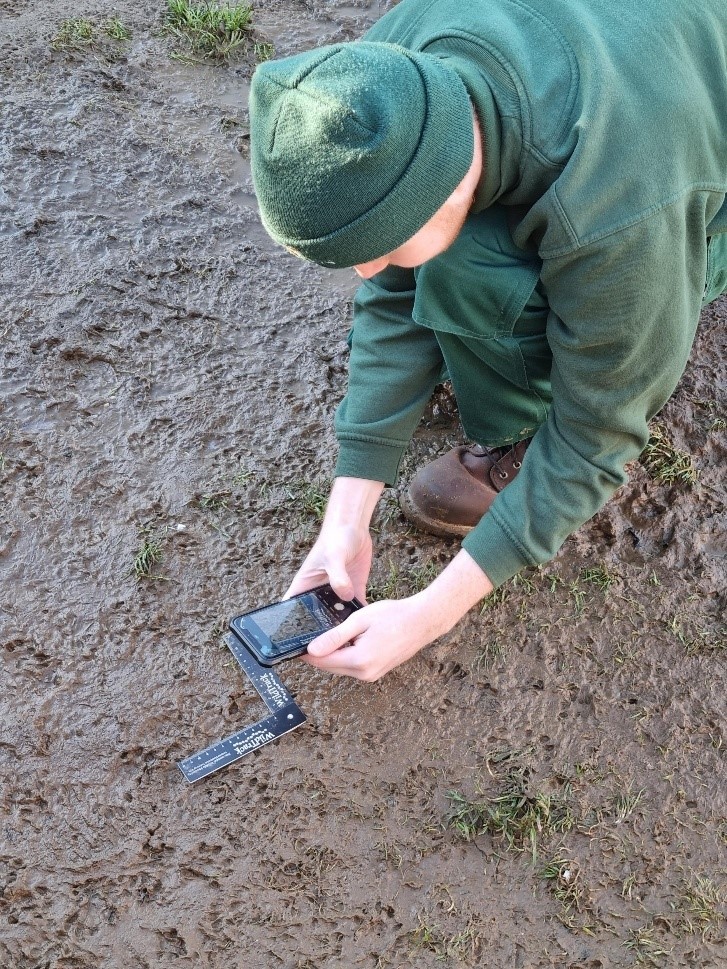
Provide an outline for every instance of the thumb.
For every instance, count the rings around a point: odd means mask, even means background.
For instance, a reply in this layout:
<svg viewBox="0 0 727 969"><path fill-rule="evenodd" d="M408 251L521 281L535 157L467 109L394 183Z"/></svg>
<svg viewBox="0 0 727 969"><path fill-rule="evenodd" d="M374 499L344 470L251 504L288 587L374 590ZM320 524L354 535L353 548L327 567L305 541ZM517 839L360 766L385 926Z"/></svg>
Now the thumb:
<svg viewBox="0 0 727 969"><path fill-rule="evenodd" d="M327 569L329 583L336 594L339 598L345 601L349 601L354 598L355 593L353 583L343 563L332 563Z"/></svg>
<svg viewBox="0 0 727 969"><path fill-rule="evenodd" d="M327 656L344 646L365 631L369 621L362 614L367 610L363 609L354 613L341 624L327 631L310 642L307 648L308 654L314 657L322 657Z"/></svg>

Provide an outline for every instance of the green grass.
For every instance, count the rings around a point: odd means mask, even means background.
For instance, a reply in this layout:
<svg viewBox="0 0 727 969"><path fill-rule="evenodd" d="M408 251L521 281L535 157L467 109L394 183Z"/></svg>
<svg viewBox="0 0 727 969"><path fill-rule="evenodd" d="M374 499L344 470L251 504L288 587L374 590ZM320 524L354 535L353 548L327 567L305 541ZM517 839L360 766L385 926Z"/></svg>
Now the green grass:
<svg viewBox="0 0 727 969"><path fill-rule="evenodd" d="M480 605L480 613L481 615L490 610L494 609L508 600L512 590L506 585L502 585L496 589L483 600Z"/></svg>
<svg viewBox="0 0 727 969"><path fill-rule="evenodd" d="M248 486L255 479L257 472L253 470L249 470L241 466L238 469L234 474L231 479L232 486L238 488L243 488ZM228 121L232 121L234 119L227 119Z"/></svg>
<svg viewBox="0 0 727 969"><path fill-rule="evenodd" d="M208 511L215 512L223 510L227 508L232 494L230 490L224 490L215 492L203 493L199 499L199 503L201 508Z"/></svg>
<svg viewBox="0 0 727 969"><path fill-rule="evenodd" d="M506 652L506 646L498 639L494 639L487 642L478 652L473 663L473 670L477 673L488 673Z"/></svg>
<svg viewBox="0 0 727 969"><path fill-rule="evenodd" d="M118 17L114 17L100 24L87 18L75 18L62 21L56 34L49 44L54 51L79 51L96 47L103 35L117 42L127 41L132 37L131 32Z"/></svg>
<svg viewBox="0 0 727 969"><path fill-rule="evenodd" d="M618 580L619 576L615 573L602 566L598 566L592 568L586 569L581 573L581 577L584 581L597 586L605 592Z"/></svg>
<svg viewBox="0 0 727 969"><path fill-rule="evenodd" d="M665 483L679 483L691 485L697 482L698 472L693 463L691 455L676 448L670 441L664 428L658 424L652 424L650 428L650 438L641 455L640 460L652 478Z"/></svg>
<svg viewBox="0 0 727 969"><path fill-rule="evenodd" d="M165 31L183 43L192 54L212 60L226 61L251 45L252 7L245 4L219 4L210 2L196 3L185 0L167 0ZM273 54L271 50L265 59Z"/></svg>
<svg viewBox="0 0 727 969"><path fill-rule="evenodd" d="M288 497L294 501L296 510L301 520L312 519L318 523L322 522L325 512L329 494L330 486L329 482L297 480L287 489Z"/></svg>
<svg viewBox="0 0 727 969"><path fill-rule="evenodd" d="M162 559L162 541L160 537L151 533L148 528L141 528L140 533L142 544L133 561L131 571L137 580L158 578L162 577L153 573L154 568Z"/></svg>
<svg viewBox="0 0 727 969"><path fill-rule="evenodd" d="M688 655L718 653L727 650L727 637L724 625L717 629L711 631L705 628L698 628L693 631L685 630L678 615L674 615L668 623L668 627L685 649Z"/></svg>
<svg viewBox="0 0 727 969"><path fill-rule="evenodd" d="M543 792L529 793L526 789L522 773L510 774L502 795L481 800L471 800L455 790L446 794L452 803L447 822L463 840L470 841L482 834L502 837L509 849L519 851L529 851L534 864L542 843L554 834L568 831L575 825L575 819L564 799Z"/></svg>
<svg viewBox="0 0 727 969"><path fill-rule="evenodd" d="M614 819L617 824L622 823L631 816L644 797L645 790L634 791L629 787L620 793L613 796L611 806Z"/></svg>
<svg viewBox="0 0 727 969"><path fill-rule="evenodd" d="M79 49L90 45L96 40L96 28L93 22L84 18L75 18L61 22L57 33L51 41L52 50L62 50Z"/></svg>
<svg viewBox="0 0 727 969"><path fill-rule="evenodd" d="M113 17L104 24L103 29L106 34L112 39L120 42L130 40L132 35L130 30L124 25L118 17Z"/></svg>
<svg viewBox="0 0 727 969"><path fill-rule="evenodd" d="M537 583L526 573L519 573L506 583L498 588L480 602L480 615L508 601L518 593L522 593L518 601L521 614L520 619L524 618L523 612L525 604L528 600L537 590Z"/></svg>
<svg viewBox="0 0 727 969"><path fill-rule="evenodd" d="M684 915L683 928L690 933L699 933L704 939L718 930L725 917L720 913L720 908L725 900L724 895L710 878L695 875L685 886L683 894L680 899Z"/></svg>
<svg viewBox="0 0 727 969"><path fill-rule="evenodd" d="M422 565L411 565L403 567L389 559L388 568L382 577L372 579L368 592L369 602L401 598L416 594L428 586L436 577L440 569L435 563L429 562Z"/></svg>
<svg viewBox="0 0 727 969"><path fill-rule="evenodd" d="M574 602L574 610L576 614L580 614L583 610L585 606L586 594L584 590L580 586L577 580L569 583L568 590Z"/></svg>
<svg viewBox="0 0 727 969"><path fill-rule="evenodd" d="M262 63L272 58L275 52L275 49L273 44L266 42L255 42L253 49L256 63Z"/></svg>

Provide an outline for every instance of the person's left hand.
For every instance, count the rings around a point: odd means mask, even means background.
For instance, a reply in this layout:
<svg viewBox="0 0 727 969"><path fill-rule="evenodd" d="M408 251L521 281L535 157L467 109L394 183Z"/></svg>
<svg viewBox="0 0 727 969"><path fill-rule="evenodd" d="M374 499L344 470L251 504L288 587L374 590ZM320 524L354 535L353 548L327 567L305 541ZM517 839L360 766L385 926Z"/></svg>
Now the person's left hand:
<svg viewBox="0 0 727 969"><path fill-rule="evenodd" d="M318 637L309 644L307 654L304 658L309 664L331 673L348 675L369 682L375 681L397 666L404 662L445 631L422 600L420 594L405 599L374 602L355 612L341 624Z"/></svg>

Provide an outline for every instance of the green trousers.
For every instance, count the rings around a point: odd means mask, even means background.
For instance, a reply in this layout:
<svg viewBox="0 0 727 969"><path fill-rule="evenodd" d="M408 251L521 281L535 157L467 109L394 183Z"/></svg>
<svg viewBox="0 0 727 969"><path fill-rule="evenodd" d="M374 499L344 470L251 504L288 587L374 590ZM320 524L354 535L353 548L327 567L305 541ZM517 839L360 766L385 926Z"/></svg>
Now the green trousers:
<svg viewBox="0 0 727 969"><path fill-rule="evenodd" d="M491 448L531 437L545 420L552 399L550 377L552 358L546 335L548 304L539 282L541 263L536 254L529 255L513 244L504 207L494 206L468 219L454 243L443 254L420 267L416 274L416 291L413 320L434 330L446 365L441 376L452 381L464 429L470 439Z"/></svg>
<svg viewBox="0 0 727 969"><path fill-rule="evenodd" d="M727 231L721 234L708 239L707 268L707 275L703 302L703 306L727 292Z"/></svg>

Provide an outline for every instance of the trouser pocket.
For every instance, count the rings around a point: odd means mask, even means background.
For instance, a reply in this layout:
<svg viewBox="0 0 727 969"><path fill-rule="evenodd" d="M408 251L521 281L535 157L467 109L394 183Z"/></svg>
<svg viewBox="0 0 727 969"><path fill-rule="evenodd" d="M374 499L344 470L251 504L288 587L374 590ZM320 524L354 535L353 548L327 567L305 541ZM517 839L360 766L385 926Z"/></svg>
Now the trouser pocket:
<svg viewBox="0 0 727 969"><path fill-rule="evenodd" d="M503 207L494 206L468 219L452 247L417 270L414 321L435 331L456 396L463 425L470 438L486 446L496 446L531 436L545 420L551 399L550 374L552 359L546 336L548 304L539 282L540 260L514 246Z"/></svg>

